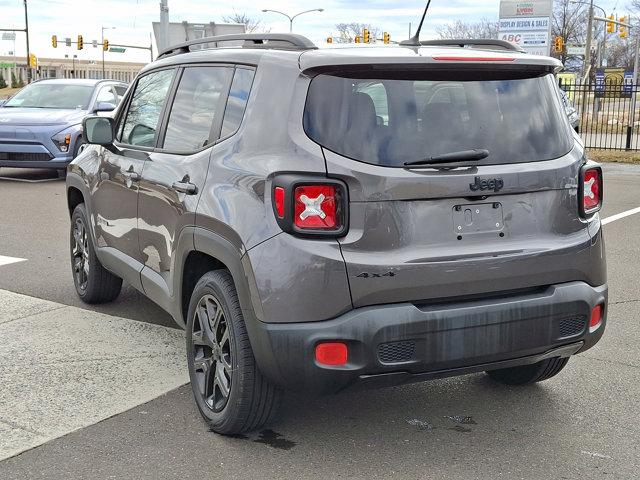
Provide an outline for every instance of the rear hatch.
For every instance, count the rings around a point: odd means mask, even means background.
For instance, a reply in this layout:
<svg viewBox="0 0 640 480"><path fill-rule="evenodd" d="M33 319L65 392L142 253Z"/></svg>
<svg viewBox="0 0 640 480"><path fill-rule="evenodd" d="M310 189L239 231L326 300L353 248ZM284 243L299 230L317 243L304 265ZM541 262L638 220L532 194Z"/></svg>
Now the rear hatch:
<svg viewBox="0 0 640 480"><path fill-rule="evenodd" d="M422 65L376 65L313 69L304 120L306 134L323 147L329 176L346 182L349 192L349 235L339 240L346 263L354 306L402 302L427 303L452 298L529 290L569 281L595 282L588 222L579 216L578 195L579 170L584 161L582 148L574 138L554 84L553 67L512 65L507 68L489 63L448 63L444 66ZM425 160L449 163L404 165Z"/></svg>

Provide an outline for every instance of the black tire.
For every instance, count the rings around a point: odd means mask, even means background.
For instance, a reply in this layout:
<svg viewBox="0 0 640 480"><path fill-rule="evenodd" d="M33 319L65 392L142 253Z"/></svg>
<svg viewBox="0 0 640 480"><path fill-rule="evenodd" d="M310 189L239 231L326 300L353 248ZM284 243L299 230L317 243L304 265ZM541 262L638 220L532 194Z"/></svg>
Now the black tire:
<svg viewBox="0 0 640 480"><path fill-rule="evenodd" d="M82 301L89 304L97 304L110 302L116 299L120 293L122 285L122 280L105 269L96 256L89 227L85 205L81 204L75 208L71 218L70 241L71 264L74 283L77 293Z"/></svg>
<svg viewBox="0 0 640 480"><path fill-rule="evenodd" d="M544 360L535 364L509 368L489 371L486 372L492 379L501 383L509 385L527 385L543 381L551 378L558 374L568 364L569 358L561 358L557 357Z"/></svg>
<svg viewBox="0 0 640 480"><path fill-rule="evenodd" d="M280 403L282 391L271 384L258 369L249 339L232 277L227 270L218 270L207 273L199 280L192 294L189 309L186 333L187 358L190 378L195 401L202 416L212 431L225 435L234 435L256 430L273 420Z"/></svg>

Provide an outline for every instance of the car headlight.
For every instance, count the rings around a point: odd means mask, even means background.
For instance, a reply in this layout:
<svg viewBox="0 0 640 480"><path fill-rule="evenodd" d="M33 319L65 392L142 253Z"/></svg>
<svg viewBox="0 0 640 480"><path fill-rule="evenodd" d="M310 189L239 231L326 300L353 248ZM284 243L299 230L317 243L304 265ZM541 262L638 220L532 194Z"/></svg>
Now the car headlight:
<svg viewBox="0 0 640 480"><path fill-rule="evenodd" d="M53 142L56 146L61 152L68 152L70 148L71 141L77 134L82 132L82 125L78 124L67 128L56 134L51 138Z"/></svg>

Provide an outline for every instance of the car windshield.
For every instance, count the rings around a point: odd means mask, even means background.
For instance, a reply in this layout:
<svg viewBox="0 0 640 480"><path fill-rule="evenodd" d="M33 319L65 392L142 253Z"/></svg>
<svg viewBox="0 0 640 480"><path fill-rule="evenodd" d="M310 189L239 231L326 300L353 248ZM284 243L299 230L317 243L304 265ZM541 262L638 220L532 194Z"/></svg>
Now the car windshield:
<svg viewBox="0 0 640 480"><path fill-rule="evenodd" d="M68 109L80 109L84 110L88 108L94 88L93 86L87 85L68 84L60 83L34 83L24 88L20 91L5 104L4 107L29 108Z"/></svg>
<svg viewBox="0 0 640 480"><path fill-rule="evenodd" d="M355 160L383 166L402 167L406 163L462 151L482 150L490 153L477 163L486 165L550 160L567 154L572 147L568 126L556 89L552 75L529 78L512 74L463 73L452 71L426 74L390 72L375 78L352 78L322 74L313 79L308 94L304 120L305 131L310 138L329 150Z"/></svg>

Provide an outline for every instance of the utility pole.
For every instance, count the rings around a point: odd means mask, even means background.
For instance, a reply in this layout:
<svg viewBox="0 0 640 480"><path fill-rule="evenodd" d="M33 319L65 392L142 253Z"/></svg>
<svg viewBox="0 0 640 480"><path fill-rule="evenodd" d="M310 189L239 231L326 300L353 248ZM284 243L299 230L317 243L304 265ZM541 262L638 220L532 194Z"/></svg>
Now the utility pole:
<svg viewBox="0 0 640 480"><path fill-rule="evenodd" d="M105 28L101 26L101 40L102 60L102 79L105 79L105 60L104 39L104 32Z"/></svg>
<svg viewBox="0 0 640 480"><path fill-rule="evenodd" d="M23 0L25 16L25 28L26 38L27 60L27 84L31 83L33 75L32 69L30 65L30 47L29 40L28 17L28 13L27 0Z"/></svg>
<svg viewBox="0 0 640 480"><path fill-rule="evenodd" d="M632 105L629 124L627 128L627 132L626 149L627 151L631 150L631 142L633 131L635 127L635 118L637 102L638 88L638 81L640 65L640 32L636 31L635 54L634 68L632 90Z"/></svg>
<svg viewBox="0 0 640 480"><path fill-rule="evenodd" d="M161 0L160 5L160 20L161 26L160 30L161 34L161 38L157 40L159 52L169 47L169 13L168 0Z"/></svg>
<svg viewBox="0 0 640 480"><path fill-rule="evenodd" d="M587 34L585 50L585 60L583 68L583 75L584 83L587 83L590 75L591 61L591 48L593 28L594 14L594 4L593 0L590 0L589 14L588 19Z"/></svg>

